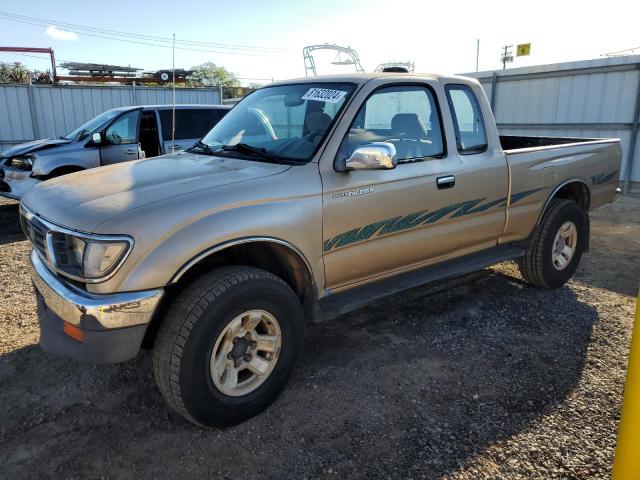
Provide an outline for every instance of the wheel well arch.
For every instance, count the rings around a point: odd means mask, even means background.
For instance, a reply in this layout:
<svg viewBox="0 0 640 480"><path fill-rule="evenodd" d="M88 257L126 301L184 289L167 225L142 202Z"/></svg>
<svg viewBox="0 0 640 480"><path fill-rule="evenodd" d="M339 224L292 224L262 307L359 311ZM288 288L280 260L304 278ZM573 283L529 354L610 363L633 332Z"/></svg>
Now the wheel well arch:
<svg viewBox="0 0 640 480"><path fill-rule="evenodd" d="M301 302L306 316L312 314L317 302L317 294L313 275L310 265L302 253L295 247L287 242L273 238L248 238L239 240L228 242L206 250L192 258L173 276L166 288L164 297L148 329L142 345L147 348L152 347L160 323L167 307L184 288L196 278L206 272L216 268L232 265L243 265L259 268L270 272L284 280L292 289Z"/></svg>
<svg viewBox="0 0 640 480"><path fill-rule="evenodd" d="M310 265L300 250L287 242L274 238L262 237L254 238L250 237L223 243L200 253L183 265L170 280L170 284L182 283L202 271L203 267L210 268L229 264L253 266L269 271L280 277L288 283L302 301L307 287L314 281Z"/></svg>
<svg viewBox="0 0 640 480"><path fill-rule="evenodd" d="M574 179L562 183L555 188L549 196L539 214L538 219L530 235L522 244L527 251L532 245L532 243L539 231L544 214L554 199L560 199L573 200L586 212L588 212L590 207L590 191L587 183L582 180ZM589 251L589 235L587 235L587 239L585 247L585 251ZM587 228L590 229L589 217L586 214L587 224Z"/></svg>
<svg viewBox="0 0 640 480"><path fill-rule="evenodd" d="M52 170L48 173L44 175L40 175L38 178L43 180L47 180L61 176L85 170L85 168L80 166L74 165L66 165L57 167Z"/></svg>
<svg viewBox="0 0 640 480"><path fill-rule="evenodd" d="M550 204L552 200L557 198L571 200L575 201L583 210L588 211L590 208L591 193L587 184L582 180L574 179L564 182L557 186L549 196L544 206L541 211L537 223L539 223L544 213Z"/></svg>

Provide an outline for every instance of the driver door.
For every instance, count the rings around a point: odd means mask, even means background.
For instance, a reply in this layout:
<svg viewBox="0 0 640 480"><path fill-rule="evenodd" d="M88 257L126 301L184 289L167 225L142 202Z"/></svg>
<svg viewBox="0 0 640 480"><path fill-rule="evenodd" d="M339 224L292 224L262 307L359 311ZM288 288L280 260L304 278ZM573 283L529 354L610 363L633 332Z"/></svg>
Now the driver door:
<svg viewBox="0 0 640 480"><path fill-rule="evenodd" d="M490 148L455 151L445 140L435 87L413 83L378 87L367 98L351 123L337 155L346 159L356 147L373 142L391 143L396 147L398 166L391 170L361 170L346 172L337 171L327 162L321 170L323 189L323 253L326 288L337 291L390 274L455 258L494 246L505 222L505 202L508 182L506 161L503 154ZM460 106L456 96L451 108L459 108L463 125L484 122L478 112L467 105ZM444 97L442 88L438 86L440 97Z"/></svg>
<svg viewBox="0 0 640 480"><path fill-rule="evenodd" d="M101 165L108 165L142 158L141 150L139 144L139 126L141 114L141 110L135 110L126 113L120 116L110 124L105 131L103 137L103 144L100 148L100 155Z"/></svg>

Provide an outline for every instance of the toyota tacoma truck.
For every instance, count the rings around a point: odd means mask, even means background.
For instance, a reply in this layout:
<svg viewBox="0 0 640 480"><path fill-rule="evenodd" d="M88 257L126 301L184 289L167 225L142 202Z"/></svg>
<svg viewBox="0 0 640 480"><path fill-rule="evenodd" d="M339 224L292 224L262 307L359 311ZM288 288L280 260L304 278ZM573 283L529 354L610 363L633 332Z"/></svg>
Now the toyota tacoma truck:
<svg viewBox="0 0 640 480"><path fill-rule="evenodd" d="M20 221L33 249L30 254L43 349L85 362L123 362L136 356L142 348L152 349L153 372L162 395L171 407L196 425L215 426L235 424L257 414L274 400L283 388L302 350L304 323L334 318L389 294L474 271L502 261L515 260L525 281L537 287L557 289L570 279L589 244L589 211L616 199L621 157L620 140L499 136L489 104L477 80L454 76L379 73L303 79L271 84L245 97L192 149L148 160L143 159L73 174L38 185L23 196Z"/></svg>

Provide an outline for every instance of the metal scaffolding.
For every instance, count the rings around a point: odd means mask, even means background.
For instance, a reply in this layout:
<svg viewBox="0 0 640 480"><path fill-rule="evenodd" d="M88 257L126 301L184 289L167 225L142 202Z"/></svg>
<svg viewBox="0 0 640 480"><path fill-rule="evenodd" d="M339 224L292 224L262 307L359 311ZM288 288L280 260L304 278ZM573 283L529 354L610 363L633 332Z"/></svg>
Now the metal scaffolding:
<svg viewBox="0 0 640 480"><path fill-rule="evenodd" d="M317 76L317 71L313 54L314 51L323 50L332 50L337 52L336 59L331 63L335 65L354 65L357 73L364 73L364 69L360 62L359 56L355 50L349 47L345 47L333 44L324 44L320 45L314 45L303 47L303 54L305 69L305 76L309 76L310 72L312 76ZM343 58L344 54L347 58Z"/></svg>

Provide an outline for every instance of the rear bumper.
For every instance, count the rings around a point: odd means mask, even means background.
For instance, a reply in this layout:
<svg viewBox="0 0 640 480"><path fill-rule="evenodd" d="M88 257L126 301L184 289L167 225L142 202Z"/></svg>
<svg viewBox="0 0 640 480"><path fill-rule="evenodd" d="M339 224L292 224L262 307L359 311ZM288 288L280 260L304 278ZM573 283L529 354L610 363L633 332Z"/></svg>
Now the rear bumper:
<svg viewBox="0 0 640 480"><path fill-rule="evenodd" d="M31 275L36 291L38 307L38 316L41 330L40 345L45 351L92 363L115 363L129 360L138 354L144 335L163 294L163 289L105 295L90 294L61 280L50 272L34 250L30 254L31 266ZM73 340L63 332L64 321L82 330L84 341Z"/></svg>
<svg viewBox="0 0 640 480"><path fill-rule="evenodd" d="M0 170L0 195L11 199L20 200L27 191L41 181L30 177L31 171L23 170L7 167L2 167Z"/></svg>

